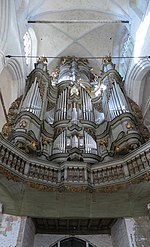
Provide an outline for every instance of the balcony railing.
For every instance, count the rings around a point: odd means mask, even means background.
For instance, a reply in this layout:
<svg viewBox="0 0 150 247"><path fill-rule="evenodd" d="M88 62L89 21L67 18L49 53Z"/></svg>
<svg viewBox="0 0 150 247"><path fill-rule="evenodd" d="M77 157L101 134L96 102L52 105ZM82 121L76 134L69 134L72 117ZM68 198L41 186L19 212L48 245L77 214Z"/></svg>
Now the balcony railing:
<svg viewBox="0 0 150 247"><path fill-rule="evenodd" d="M25 181L34 184L42 184L48 187L52 187L57 189L66 186L79 186L88 187L92 189L100 189L109 186L119 185L123 185L131 183L137 183L144 180L149 180L150 176L150 141L149 141L125 157L107 162L96 163L91 165L83 162L74 161L70 161L65 162L61 165L56 163L45 160L40 159L29 156L24 153L19 149L12 144L7 141L0 135L0 172L10 179L14 179L14 177L19 180Z"/></svg>

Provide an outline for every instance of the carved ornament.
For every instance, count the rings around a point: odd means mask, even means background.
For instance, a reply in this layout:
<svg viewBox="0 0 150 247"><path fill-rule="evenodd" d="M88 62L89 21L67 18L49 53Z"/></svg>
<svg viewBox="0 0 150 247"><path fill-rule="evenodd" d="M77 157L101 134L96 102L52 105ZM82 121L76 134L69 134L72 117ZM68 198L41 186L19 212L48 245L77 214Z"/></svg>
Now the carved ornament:
<svg viewBox="0 0 150 247"><path fill-rule="evenodd" d="M142 112L139 106L132 100L128 97L129 102L131 106L133 112L134 112L136 119L138 128L142 135L145 141L149 140L150 136L150 134L146 126L144 126L143 121L143 117Z"/></svg>
<svg viewBox="0 0 150 247"><path fill-rule="evenodd" d="M6 139L10 136L12 131L12 127L17 116L19 108L21 102L22 96L21 96L15 100L11 105L8 111L8 122L4 124L3 128L2 129L2 134Z"/></svg>
<svg viewBox="0 0 150 247"><path fill-rule="evenodd" d="M111 55L107 56L107 55L102 59L102 63L105 64L111 63L112 61Z"/></svg>
<svg viewBox="0 0 150 247"><path fill-rule="evenodd" d="M108 139L109 138L105 137L103 138L99 141L100 145L107 147L108 145Z"/></svg>
<svg viewBox="0 0 150 247"><path fill-rule="evenodd" d="M37 59L37 63L48 63L48 61L47 57L43 56L39 56L38 61Z"/></svg>
<svg viewBox="0 0 150 247"><path fill-rule="evenodd" d="M25 128L27 126L27 122L24 120L22 120L19 125L20 125L20 128Z"/></svg>
<svg viewBox="0 0 150 247"><path fill-rule="evenodd" d="M128 121L126 125L127 129L133 129L134 128L133 124L129 121L129 123Z"/></svg>

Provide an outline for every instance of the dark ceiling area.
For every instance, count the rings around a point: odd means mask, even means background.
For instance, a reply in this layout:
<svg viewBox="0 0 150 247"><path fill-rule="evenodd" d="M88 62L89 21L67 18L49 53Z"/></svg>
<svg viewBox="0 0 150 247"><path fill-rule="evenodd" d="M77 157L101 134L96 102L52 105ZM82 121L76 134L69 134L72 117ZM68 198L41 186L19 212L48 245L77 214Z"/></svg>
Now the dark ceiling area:
<svg viewBox="0 0 150 247"><path fill-rule="evenodd" d="M36 233L43 234L73 234L71 235L78 234L110 234L112 225L116 222L116 218L101 218L103 219L95 218L89 218L91 219L84 218L78 219L74 219L60 218L62 219L54 218L32 218L33 221L35 225L36 231Z"/></svg>

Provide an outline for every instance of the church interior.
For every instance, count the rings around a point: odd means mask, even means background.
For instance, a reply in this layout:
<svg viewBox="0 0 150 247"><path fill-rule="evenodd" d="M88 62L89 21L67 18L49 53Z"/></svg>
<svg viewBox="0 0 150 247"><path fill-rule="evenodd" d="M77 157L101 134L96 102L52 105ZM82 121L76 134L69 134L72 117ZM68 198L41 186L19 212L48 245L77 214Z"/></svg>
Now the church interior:
<svg viewBox="0 0 150 247"><path fill-rule="evenodd" d="M0 37L0 246L5 247L150 247L150 241L150 70L150 0L49 0L0 0L0 18L1 22Z"/></svg>

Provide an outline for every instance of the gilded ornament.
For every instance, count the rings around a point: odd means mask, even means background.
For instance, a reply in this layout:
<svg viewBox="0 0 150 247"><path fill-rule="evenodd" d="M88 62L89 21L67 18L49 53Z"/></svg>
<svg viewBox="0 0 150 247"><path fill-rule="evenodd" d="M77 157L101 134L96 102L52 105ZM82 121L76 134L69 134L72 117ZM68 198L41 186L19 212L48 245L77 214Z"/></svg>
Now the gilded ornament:
<svg viewBox="0 0 150 247"><path fill-rule="evenodd" d="M12 127L9 123L5 123L2 129L2 135L7 139L10 135L12 131Z"/></svg>
<svg viewBox="0 0 150 247"><path fill-rule="evenodd" d="M121 149L119 145L118 144L115 148L115 150L117 153L120 152Z"/></svg>
<svg viewBox="0 0 150 247"><path fill-rule="evenodd" d="M43 56L39 56L38 61L37 59L37 63L48 63L48 61L47 57Z"/></svg>
<svg viewBox="0 0 150 247"><path fill-rule="evenodd" d="M18 113L18 111L22 97L21 95L20 97L15 100L11 105L8 111L8 122L4 124L3 128L2 129L2 134L6 139L10 136L12 131L12 127L16 118L16 117Z"/></svg>
<svg viewBox="0 0 150 247"><path fill-rule="evenodd" d="M133 129L134 127L132 123L131 122L127 122L126 126L128 130L129 129Z"/></svg>
<svg viewBox="0 0 150 247"><path fill-rule="evenodd" d="M137 124L137 126L139 130L145 141L149 140L150 136L150 132L148 130L146 126L144 126L143 121L144 123L143 118L142 112L139 106L132 100L128 97L129 102L131 106L132 110L134 113L136 118Z"/></svg>
<svg viewBox="0 0 150 247"><path fill-rule="evenodd" d="M43 145L48 146L49 143L51 142L49 138L44 137L42 140Z"/></svg>
<svg viewBox="0 0 150 247"><path fill-rule="evenodd" d="M37 146L37 142L33 141L30 141L32 142L28 145L31 146L32 148L36 148Z"/></svg>
<svg viewBox="0 0 150 247"><path fill-rule="evenodd" d="M100 143L100 145L107 147L108 145L108 139L109 138L105 137L101 139L99 143Z"/></svg>
<svg viewBox="0 0 150 247"><path fill-rule="evenodd" d="M21 121L19 126L22 128L25 128L27 126L27 122L24 120Z"/></svg>
<svg viewBox="0 0 150 247"><path fill-rule="evenodd" d="M102 59L102 63L105 64L111 63L112 61L112 60L110 53L108 57L107 55Z"/></svg>

